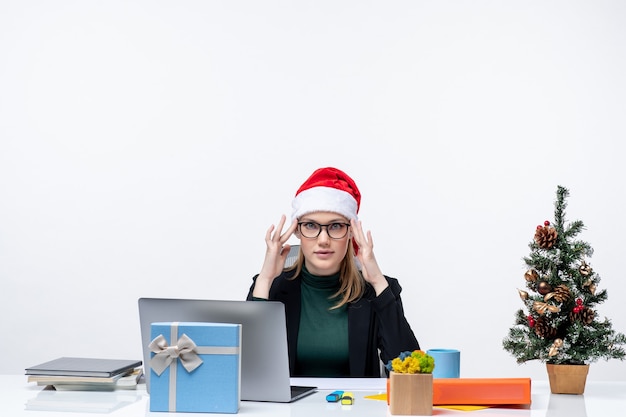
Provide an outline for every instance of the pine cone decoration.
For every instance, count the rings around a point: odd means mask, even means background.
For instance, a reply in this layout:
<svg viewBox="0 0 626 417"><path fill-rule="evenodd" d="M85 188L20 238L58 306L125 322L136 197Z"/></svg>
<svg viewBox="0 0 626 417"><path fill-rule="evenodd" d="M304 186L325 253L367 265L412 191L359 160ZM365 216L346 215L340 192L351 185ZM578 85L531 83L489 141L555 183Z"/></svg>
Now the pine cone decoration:
<svg viewBox="0 0 626 417"><path fill-rule="evenodd" d="M566 285L562 284L553 289L554 294L553 299L561 303L566 302L571 298L571 294L568 287Z"/></svg>
<svg viewBox="0 0 626 417"><path fill-rule="evenodd" d="M593 310L585 307L579 312L570 311L569 318L571 322L577 321L581 321L583 323L588 325L592 323L595 317L595 314Z"/></svg>
<svg viewBox="0 0 626 417"><path fill-rule="evenodd" d="M548 321L544 317L540 317L536 320L534 330L537 336L541 338L545 338L550 339L556 337L556 328L552 327Z"/></svg>
<svg viewBox="0 0 626 417"><path fill-rule="evenodd" d="M538 246L543 249L548 249L552 248L556 241L558 234L554 227L543 225L545 226L538 226L535 233L534 239Z"/></svg>

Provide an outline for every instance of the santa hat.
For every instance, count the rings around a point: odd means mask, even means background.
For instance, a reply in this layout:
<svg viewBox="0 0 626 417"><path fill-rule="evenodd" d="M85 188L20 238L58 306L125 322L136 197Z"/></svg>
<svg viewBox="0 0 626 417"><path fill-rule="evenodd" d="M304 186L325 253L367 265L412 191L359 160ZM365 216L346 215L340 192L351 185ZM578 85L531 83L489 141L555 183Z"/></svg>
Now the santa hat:
<svg viewBox="0 0 626 417"><path fill-rule="evenodd" d="M357 219L357 215L360 205L361 195L354 181L345 173L338 169L330 167L324 167L316 170L301 186L298 190L292 203L293 210L292 219L299 218L308 213L325 211L337 213L349 219Z"/></svg>

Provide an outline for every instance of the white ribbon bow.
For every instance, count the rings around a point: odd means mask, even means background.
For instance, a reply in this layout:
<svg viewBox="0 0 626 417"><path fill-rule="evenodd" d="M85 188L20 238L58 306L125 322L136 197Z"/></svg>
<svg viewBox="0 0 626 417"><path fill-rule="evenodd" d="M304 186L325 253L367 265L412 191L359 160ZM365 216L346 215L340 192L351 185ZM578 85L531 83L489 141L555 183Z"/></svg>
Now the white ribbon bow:
<svg viewBox="0 0 626 417"><path fill-rule="evenodd" d="M203 363L202 359L197 355L197 347L193 340L183 333L178 339L177 345L169 346L163 334L158 336L149 344L149 349L155 354L149 364L156 374L160 376L175 359L179 359L184 368L190 373Z"/></svg>

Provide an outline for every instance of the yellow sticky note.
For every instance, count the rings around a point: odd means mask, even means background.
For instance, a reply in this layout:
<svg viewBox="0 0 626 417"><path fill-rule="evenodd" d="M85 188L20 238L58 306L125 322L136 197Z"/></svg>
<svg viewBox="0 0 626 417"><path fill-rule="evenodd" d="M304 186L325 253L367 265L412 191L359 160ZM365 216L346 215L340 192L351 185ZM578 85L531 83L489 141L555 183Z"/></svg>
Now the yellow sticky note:
<svg viewBox="0 0 626 417"><path fill-rule="evenodd" d="M448 405L444 406L435 406L438 408L443 408L456 410L461 411L473 411L480 410L488 408L490 408L489 406L467 405Z"/></svg>
<svg viewBox="0 0 626 417"><path fill-rule="evenodd" d="M387 394L385 393L381 394L378 394L365 396L364 398L369 399L378 400L382 400L386 401L387 399Z"/></svg>

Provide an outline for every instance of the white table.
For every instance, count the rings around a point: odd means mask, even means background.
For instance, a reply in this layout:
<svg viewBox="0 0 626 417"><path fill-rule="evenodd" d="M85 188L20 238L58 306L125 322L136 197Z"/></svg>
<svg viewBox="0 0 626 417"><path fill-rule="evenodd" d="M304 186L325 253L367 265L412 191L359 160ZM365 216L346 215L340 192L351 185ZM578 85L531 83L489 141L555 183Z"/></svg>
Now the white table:
<svg viewBox="0 0 626 417"><path fill-rule="evenodd" d="M12 417L26 416L57 417L67 415L72 417L89 416L93 417L95 413L107 413L112 417L164 416L170 413L150 413L149 408L149 397L143 385L132 391L92 392L45 391L34 383L28 383L26 375L0 375L0 415ZM361 417L390 416L386 401L366 399L365 396L385 392L385 379L294 379L291 383L303 385L314 385L321 388L317 393L290 404L280 404L242 401L239 414L248 416L285 417L356 416ZM497 417L512 416L535 417L609 417L626 415L626 382L598 382L588 381L585 394L579 396L550 394L547 381L532 381L532 405L528 408L491 408L475 411L461 411L435 407L433 415L474 417L485 416ZM335 389L351 390L355 395L355 403L351 406L343 406L337 403L326 403L325 395ZM218 416L217 414L201 414L173 413L190 417L199 415ZM32 409L39 402L39 410Z"/></svg>

